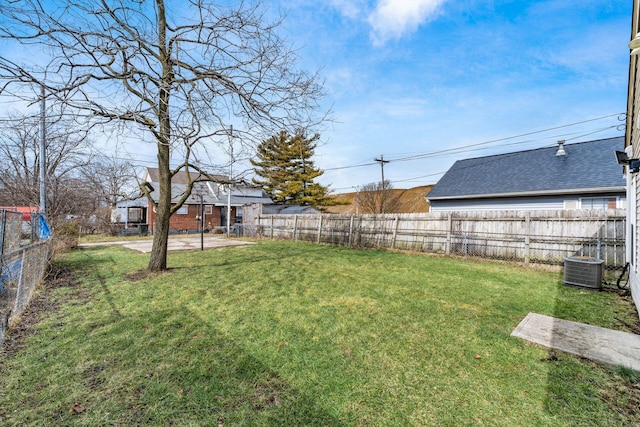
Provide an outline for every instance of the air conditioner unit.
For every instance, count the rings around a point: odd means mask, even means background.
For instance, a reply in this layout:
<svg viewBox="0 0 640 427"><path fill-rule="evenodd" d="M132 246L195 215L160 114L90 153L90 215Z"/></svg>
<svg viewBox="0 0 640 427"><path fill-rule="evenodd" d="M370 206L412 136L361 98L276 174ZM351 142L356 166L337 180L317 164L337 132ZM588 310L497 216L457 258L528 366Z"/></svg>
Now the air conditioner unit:
<svg viewBox="0 0 640 427"><path fill-rule="evenodd" d="M603 261L595 258L587 257L569 257L564 260L564 284L596 290L600 290L602 285L603 277Z"/></svg>

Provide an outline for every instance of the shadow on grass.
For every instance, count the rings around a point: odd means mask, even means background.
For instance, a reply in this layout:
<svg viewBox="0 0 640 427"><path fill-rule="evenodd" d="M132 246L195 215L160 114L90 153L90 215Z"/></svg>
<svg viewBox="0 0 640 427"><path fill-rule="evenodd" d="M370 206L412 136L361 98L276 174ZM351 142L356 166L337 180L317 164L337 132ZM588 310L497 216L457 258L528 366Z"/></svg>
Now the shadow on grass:
<svg viewBox="0 0 640 427"><path fill-rule="evenodd" d="M640 415L637 409L638 388L615 373L615 369L599 365L585 359L581 360L560 351L549 349L547 357L541 359L541 363L549 364L545 410L559 420L559 424L577 426L608 425L635 425L640 419ZM563 272L558 275L558 289L553 316L560 319L579 321L590 318L589 311L596 312L597 308L592 306L590 301L603 301L599 299L590 299L589 296L596 296L599 291L563 285ZM616 293L620 299L614 303L619 306L626 304L623 294L614 289L606 289L600 292ZM583 300L576 297L575 293L580 293L588 297ZM624 319L608 319L613 323L620 322L624 323ZM563 332L558 330L558 340ZM629 402L637 402L630 406ZM584 305L578 302L585 301Z"/></svg>
<svg viewBox="0 0 640 427"><path fill-rule="evenodd" d="M207 267L212 268L216 267L239 266L260 263L276 262L276 264L286 264L288 260L292 259L297 260L304 257L308 254L312 254L325 251L326 247L320 245L301 246L299 250L293 254L289 248L277 249L271 250L268 256L262 255L258 255L241 251L236 252L233 256L222 257L211 262L208 259L206 264L199 264L193 263L185 264L184 259L179 262L183 265L170 265L170 270L188 270L200 267ZM172 261L170 256L168 261Z"/></svg>
<svg viewBox="0 0 640 427"><path fill-rule="evenodd" d="M297 389L275 371L247 352L242 345L220 332L184 307L177 306L166 310L143 312L140 316L112 318L95 331L78 331L88 348L84 353L89 354L95 369L91 365L82 371L81 380L76 379L76 387L87 387L86 393L97 398L95 402L81 402L88 408L88 412L119 414L112 422L129 425L188 425L321 425L341 426L341 422L318 403L316 397ZM71 419L68 414L58 414L62 417L55 420L65 422Z"/></svg>

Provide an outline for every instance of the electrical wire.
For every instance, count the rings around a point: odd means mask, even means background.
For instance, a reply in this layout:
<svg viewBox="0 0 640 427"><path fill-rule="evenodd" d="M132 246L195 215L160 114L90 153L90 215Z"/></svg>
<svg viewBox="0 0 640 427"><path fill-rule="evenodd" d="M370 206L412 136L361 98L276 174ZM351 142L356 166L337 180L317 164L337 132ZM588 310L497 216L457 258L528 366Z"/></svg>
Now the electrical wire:
<svg viewBox="0 0 640 427"><path fill-rule="evenodd" d="M492 140L446 149L400 157L386 157L390 162L410 161L445 155L449 155L481 150L487 148L475 148L510 140L527 136L539 134L578 125L614 117L618 117L618 121L623 121L622 117L626 117L626 113L617 113L580 121L568 124L556 126L544 129ZM325 172L370 166L379 164L376 162L367 162L358 164L341 166L323 169ZM619 128L619 125L602 128L570 138L564 138L567 140L573 140L585 136L615 128ZM501 147L536 142L537 138L523 141L519 141L507 144L502 144ZM549 136L543 139L560 138L575 134L575 132Z"/></svg>

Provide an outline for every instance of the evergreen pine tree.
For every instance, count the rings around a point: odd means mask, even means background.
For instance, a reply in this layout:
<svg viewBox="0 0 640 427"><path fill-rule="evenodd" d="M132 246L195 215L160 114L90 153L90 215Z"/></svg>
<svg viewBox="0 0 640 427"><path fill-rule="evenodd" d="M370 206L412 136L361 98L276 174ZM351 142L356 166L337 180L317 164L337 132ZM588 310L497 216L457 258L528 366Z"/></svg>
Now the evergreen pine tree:
<svg viewBox="0 0 640 427"><path fill-rule="evenodd" d="M290 135L286 130L260 143L257 150L257 160L251 160L257 177L252 179L254 183L261 186L274 202L281 203L315 206L329 203L328 188L313 181L318 177L322 175L323 171L316 167L311 158L316 147L316 141L320 138L317 134L312 137L307 137L303 134Z"/></svg>

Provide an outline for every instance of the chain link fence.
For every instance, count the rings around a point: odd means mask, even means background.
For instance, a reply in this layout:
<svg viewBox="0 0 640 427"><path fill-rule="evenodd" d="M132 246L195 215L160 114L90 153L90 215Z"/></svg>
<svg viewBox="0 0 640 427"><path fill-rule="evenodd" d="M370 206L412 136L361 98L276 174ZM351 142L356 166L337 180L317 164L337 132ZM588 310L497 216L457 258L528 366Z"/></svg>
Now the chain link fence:
<svg viewBox="0 0 640 427"><path fill-rule="evenodd" d="M264 237L326 243L357 248L370 248L391 249L434 253L466 257L472 257L561 266L567 257L589 257L603 260L604 269L613 273L623 270L626 263L625 231L626 219L624 210L579 210L575 211L547 211L516 213L464 213L380 215L265 215L258 218L255 233Z"/></svg>
<svg viewBox="0 0 640 427"><path fill-rule="evenodd" d="M37 213L26 214L4 210L0 210L0 345L2 344L6 330L12 322L20 316L26 308L36 286L41 282L47 269L50 251L50 242L48 238L48 227L42 216Z"/></svg>

